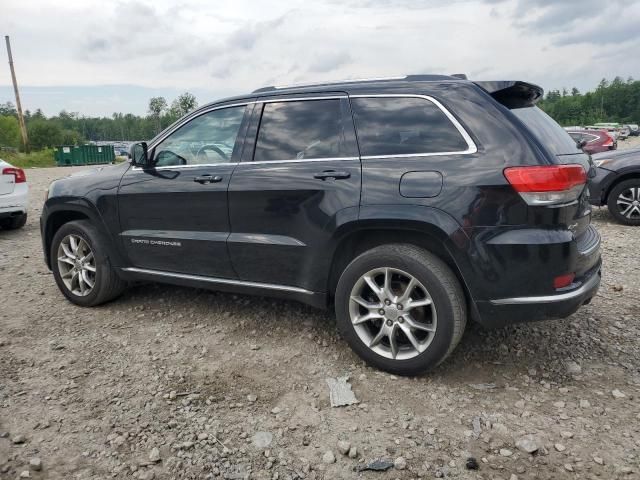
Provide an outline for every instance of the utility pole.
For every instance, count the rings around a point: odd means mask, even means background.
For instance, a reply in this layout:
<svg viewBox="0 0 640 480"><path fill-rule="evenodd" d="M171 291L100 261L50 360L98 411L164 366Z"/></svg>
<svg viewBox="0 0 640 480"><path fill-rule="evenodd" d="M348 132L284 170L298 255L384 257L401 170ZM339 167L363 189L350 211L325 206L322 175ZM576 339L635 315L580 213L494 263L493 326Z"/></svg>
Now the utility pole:
<svg viewBox="0 0 640 480"><path fill-rule="evenodd" d="M10 68L13 84L16 101L16 105L18 116L19 123L21 131L24 148L27 153L29 152L29 148L27 132L21 105L16 77L14 68L12 55L9 36L5 36L7 50Z"/></svg>

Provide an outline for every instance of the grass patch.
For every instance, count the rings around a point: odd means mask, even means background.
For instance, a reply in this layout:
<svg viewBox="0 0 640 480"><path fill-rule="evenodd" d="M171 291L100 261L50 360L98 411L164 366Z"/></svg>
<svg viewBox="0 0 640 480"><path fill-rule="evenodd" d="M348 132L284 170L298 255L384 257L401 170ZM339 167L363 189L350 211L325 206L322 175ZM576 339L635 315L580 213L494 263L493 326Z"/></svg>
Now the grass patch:
<svg viewBox="0 0 640 480"><path fill-rule="evenodd" d="M20 153L15 153L4 151L0 151L0 158L16 167L25 168L33 168L52 167L56 166L54 158L54 149L45 149L40 151L32 152L28 154L19 152Z"/></svg>

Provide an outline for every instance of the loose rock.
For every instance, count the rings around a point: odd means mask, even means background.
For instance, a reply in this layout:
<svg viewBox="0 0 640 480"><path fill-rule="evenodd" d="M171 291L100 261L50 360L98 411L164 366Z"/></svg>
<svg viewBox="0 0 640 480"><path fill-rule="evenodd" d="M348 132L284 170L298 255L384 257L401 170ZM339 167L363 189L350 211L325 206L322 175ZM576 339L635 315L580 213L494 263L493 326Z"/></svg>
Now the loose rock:
<svg viewBox="0 0 640 480"><path fill-rule="evenodd" d="M525 435L527 436L522 437L516 441L516 447L520 450L526 453L532 454L536 452L539 448L536 442L534 437L530 435Z"/></svg>
<svg viewBox="0 0 640 480"><path fill-rule="evenodd" d="M32 470L37 471L41 471L42 469L42 462L40 458L36 457L29 459L29 465Z"/></svg>
<svg viewBox="0 0 640 480"><path fill-rule="evenodd" d="M402 470L406 469L407 465L407 461L404 457L400 456L401 457L397 457L394 461L394 468L398 470Z"/></svg>
<svg viewBox="0 0 640 480"><path fill-rule="evenodd" d="M336 459L332 451L327 451L323 454L322 461L326 464L331 464L336 462Z"/></svg>

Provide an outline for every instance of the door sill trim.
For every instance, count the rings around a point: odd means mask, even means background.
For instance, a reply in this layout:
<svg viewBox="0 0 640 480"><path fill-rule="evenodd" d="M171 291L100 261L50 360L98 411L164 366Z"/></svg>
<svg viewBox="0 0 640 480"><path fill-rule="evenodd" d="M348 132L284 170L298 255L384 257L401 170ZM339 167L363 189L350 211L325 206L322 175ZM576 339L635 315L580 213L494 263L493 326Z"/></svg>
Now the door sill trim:
<svg viewBox="0 0 640 480"><path fill-rule="evenodd" d="M293 292L313 296L314 292L298 287L274 284L228 279L196 275L186 274L155 270L145 269L133 267L122 268L124 272L136 273L164 277L206 282L214 284L228 285L282 291Z"/></svg>

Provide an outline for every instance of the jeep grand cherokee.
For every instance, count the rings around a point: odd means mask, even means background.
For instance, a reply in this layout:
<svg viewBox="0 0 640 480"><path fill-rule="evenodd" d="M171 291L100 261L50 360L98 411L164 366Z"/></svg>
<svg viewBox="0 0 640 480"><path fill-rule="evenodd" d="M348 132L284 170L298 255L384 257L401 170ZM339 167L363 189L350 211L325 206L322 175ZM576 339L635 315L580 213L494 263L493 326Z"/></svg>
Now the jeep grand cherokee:
<svg viewBox="0 0 640 480"><path fill-rule="evenodd" d="M569 316L595 295L600 282L600 237L592 225L586 182L591 168L587 157L565 131L535 105L543 93L540 87L520 81L475 82L454 76L422 75L402 78L266 89L209 104L185 116L149 142L133 145L130 163L91 170L51 183L40 221L46 260L63 295L80 306L93 306L116 298L130 281L155 281L227 291L285 297L320 307L334 308L340 333L358 355L374 366L398 374L417 374L443 361L461 339L468 317L486 326Z"/></svg>

